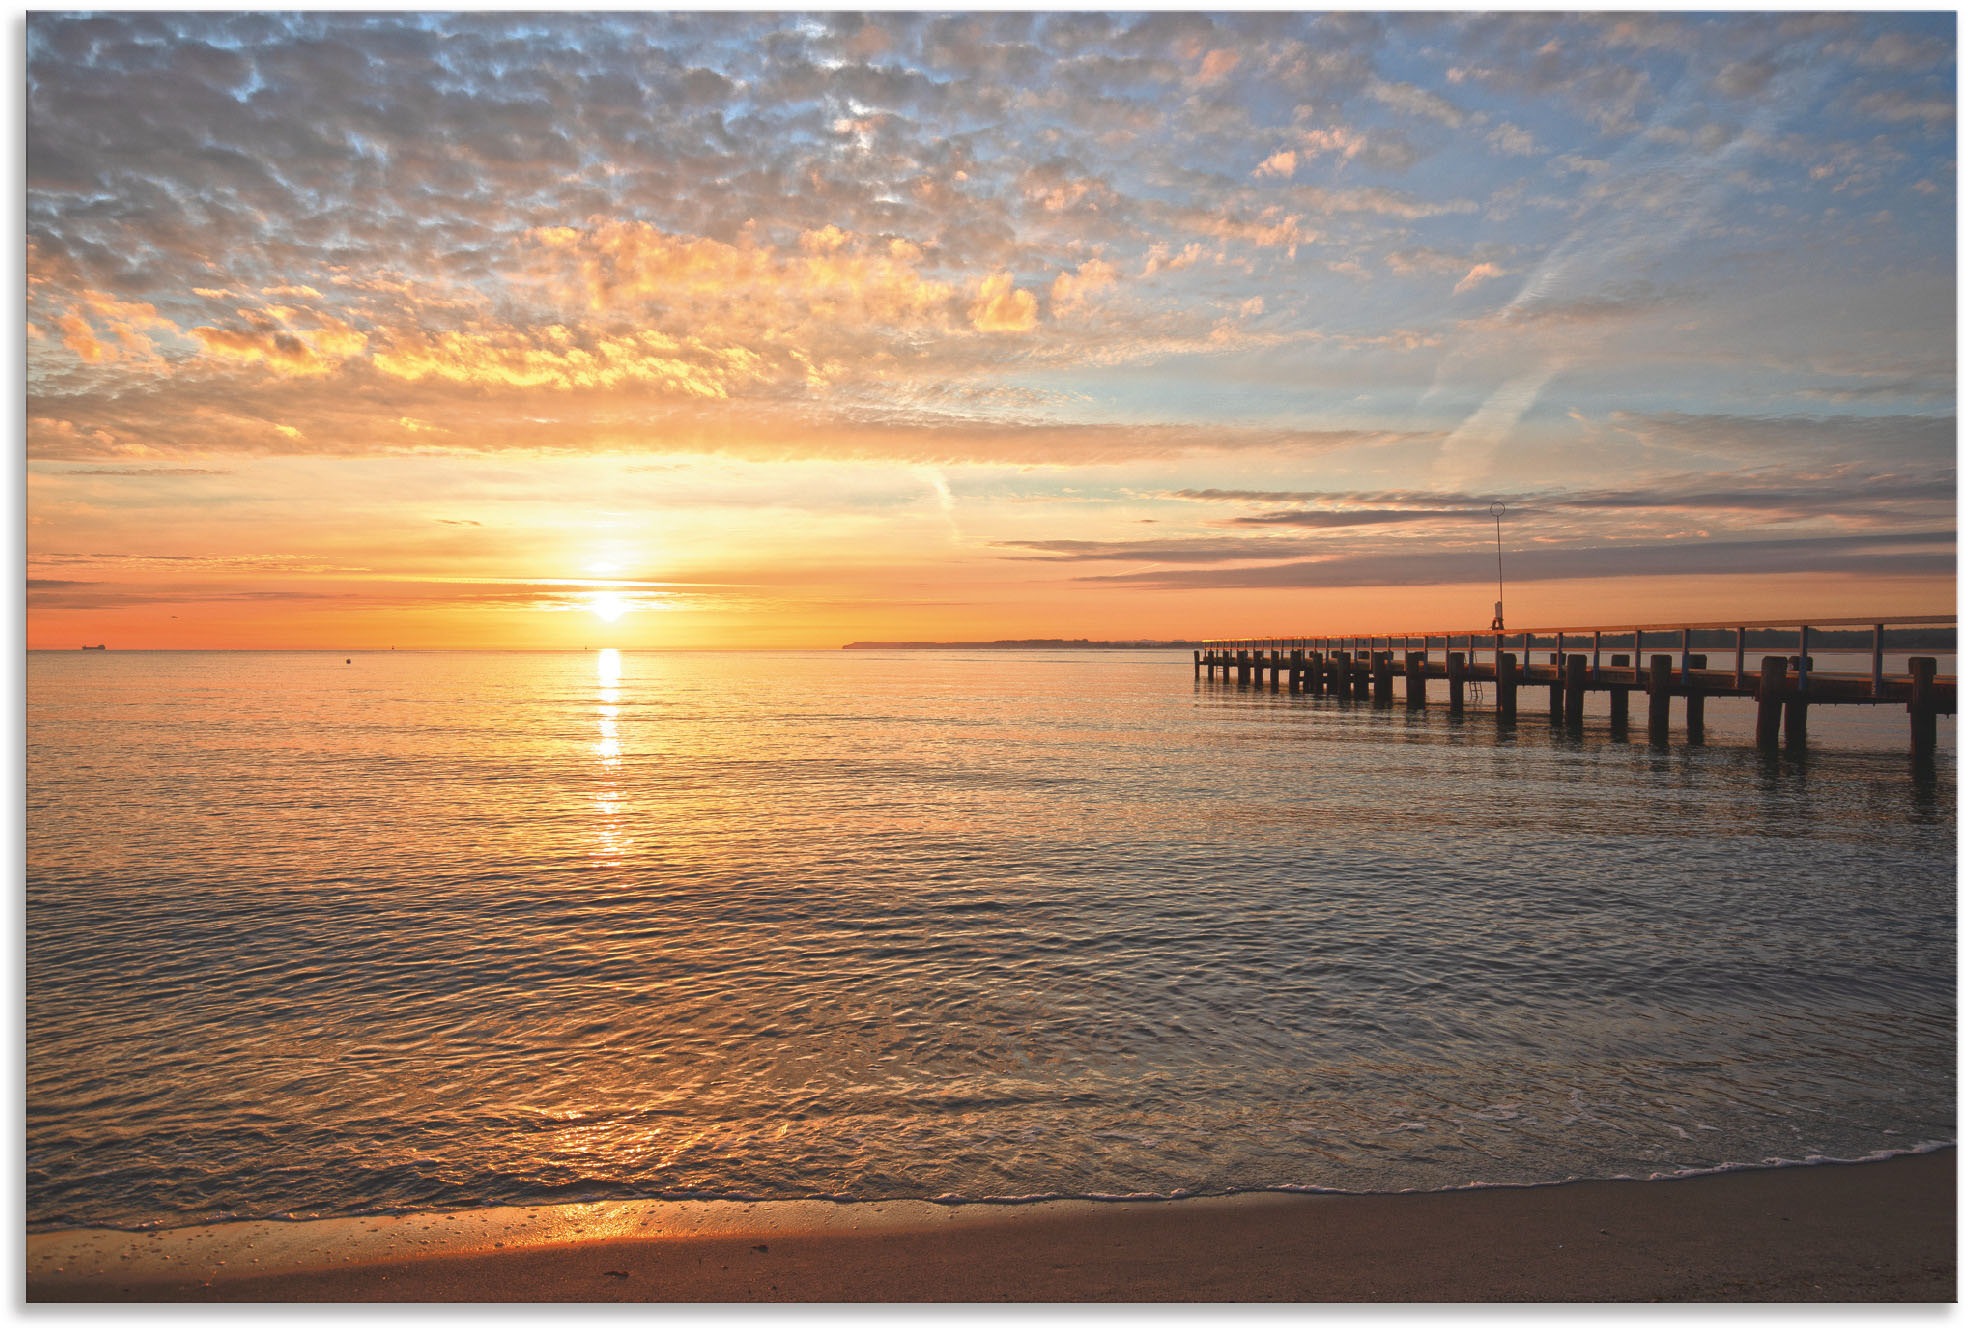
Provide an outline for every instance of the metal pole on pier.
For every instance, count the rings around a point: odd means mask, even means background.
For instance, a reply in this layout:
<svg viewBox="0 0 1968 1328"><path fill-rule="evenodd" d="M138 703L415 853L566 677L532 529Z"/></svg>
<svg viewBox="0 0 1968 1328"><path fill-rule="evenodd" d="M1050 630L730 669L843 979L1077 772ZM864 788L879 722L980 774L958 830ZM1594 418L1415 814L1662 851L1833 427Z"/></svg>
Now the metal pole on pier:
<svg viewBox="0 0 1968 1328"><path fill-rule="evenodd" d="M1499 500L1490 504L1489 510L1496 523L1496 544L1498 579L1498 588L1491 630L1500 633L1504 628L1503 601L1503 578L1501 544L1501 518L1507 506Z"/></svg>

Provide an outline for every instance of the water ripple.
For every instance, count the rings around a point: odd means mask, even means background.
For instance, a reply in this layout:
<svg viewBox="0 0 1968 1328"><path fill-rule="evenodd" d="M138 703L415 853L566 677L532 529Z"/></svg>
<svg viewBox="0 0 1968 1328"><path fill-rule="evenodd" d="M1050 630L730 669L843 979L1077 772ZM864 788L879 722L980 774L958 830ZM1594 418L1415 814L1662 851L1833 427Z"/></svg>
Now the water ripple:
<svg viewBox="0 0 1968 1328"><path fill-rule="evenodd" d="M1737 741L1729 704L1711 706L1709 746L1658 751L1611 735L1397 711L1190 683L1185 658L1161 655L422 655L302 655L31 655L27 738L27 1181L29 1225L167 1223L642 1196L1010 1198L1289 1189L1377 1191L1664 1173L1915 1148L1954 1137L1955 831L1952 748L1930 780L1911 779L1892 715L1816 724L1808 756L1768 758Z"/></svg>

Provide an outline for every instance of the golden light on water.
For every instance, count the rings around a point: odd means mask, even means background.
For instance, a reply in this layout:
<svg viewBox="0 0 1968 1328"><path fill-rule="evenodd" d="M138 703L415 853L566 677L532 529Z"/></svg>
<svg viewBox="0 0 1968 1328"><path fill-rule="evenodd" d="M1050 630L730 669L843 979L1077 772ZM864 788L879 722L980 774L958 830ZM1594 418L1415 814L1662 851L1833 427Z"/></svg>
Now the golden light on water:
<svg viewBox="0 0 1968 1328"><path fill-rule="evenodd" d="M596 728L599 739L592 746L602 781L594 797L596 858L617 859L624 853L629 841L623 830L623 821L627 808L627 800L617 781L622 750L618 726L621 693L622 663L620 650L606 647L596 653Z"/></svg>

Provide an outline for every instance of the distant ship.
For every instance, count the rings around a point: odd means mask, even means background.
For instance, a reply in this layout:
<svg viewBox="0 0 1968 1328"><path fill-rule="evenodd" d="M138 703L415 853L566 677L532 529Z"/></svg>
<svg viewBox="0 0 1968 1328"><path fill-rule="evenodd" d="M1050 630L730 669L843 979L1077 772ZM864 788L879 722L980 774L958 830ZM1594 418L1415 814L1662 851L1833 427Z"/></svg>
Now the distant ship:
<svg viewBox="0 0 1968 1328"><path fill-rule="evenodd" d="M85 645L80 648L84 650L95 650L102 651L107 649L106 644L100 644L96 645Z"/></svg>

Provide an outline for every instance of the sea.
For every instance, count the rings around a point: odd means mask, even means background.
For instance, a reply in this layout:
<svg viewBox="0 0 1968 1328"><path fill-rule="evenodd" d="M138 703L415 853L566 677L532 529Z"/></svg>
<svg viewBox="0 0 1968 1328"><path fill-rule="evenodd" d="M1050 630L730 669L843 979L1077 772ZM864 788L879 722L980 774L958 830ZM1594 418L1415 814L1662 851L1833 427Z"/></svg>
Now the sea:
<svg viewBox="0 0 1968 1328"><path fill-rule="evenodd" d="M1151 1198L1261 1191L1387 1192L1669 1176L1930 1151L1956 1142L1956 750L1951 716L1931 765L1911 760L1903 708L1819 707L1802 750L1757 751L1750 702L1711 700L1705 737L1615 730L1599 697L1577 731L1549 721L1530 690L1513 727L1484 707L1411 711L1196 678L1187 650L770 652L29 652L25 664L25 1181L27 1229L145 1228L643 1198L1019 1201L1048 1197Z"/></svg>

